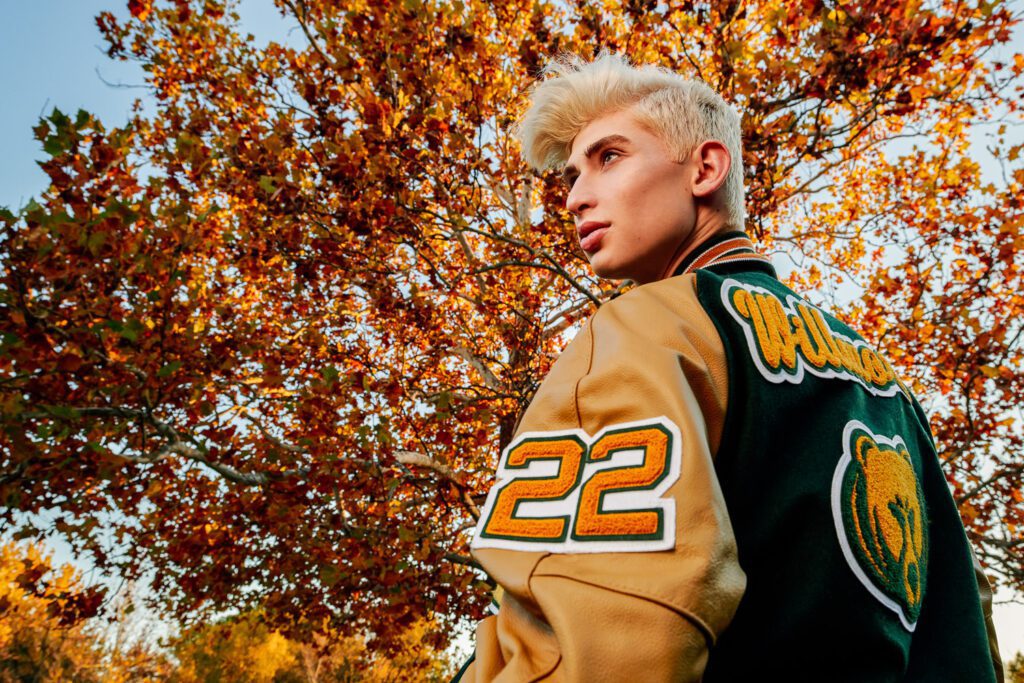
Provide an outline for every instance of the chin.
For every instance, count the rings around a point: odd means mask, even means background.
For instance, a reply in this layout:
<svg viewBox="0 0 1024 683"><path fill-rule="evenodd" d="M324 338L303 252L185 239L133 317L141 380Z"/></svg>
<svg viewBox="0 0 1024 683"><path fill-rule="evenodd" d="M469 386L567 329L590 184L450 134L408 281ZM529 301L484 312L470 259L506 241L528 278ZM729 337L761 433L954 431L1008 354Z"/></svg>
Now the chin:
<svg viewBox="0 0 1024 683"><path fill-rule="evenodd" d="M600 278L612 280L636 280L636 277L628 273L623 270L609 267L603 267L591 264L593 272Z"/></svg>
<svg viewBox="0 0 1024 683"><path fill-rule="evenodd" d="M619 270L603 262L600 258L599 252L595 257L590 259L591 268L595 275L602 278L609 279L624 279Z"/></svg>
<svg viewBox="0 0 1024 683"><path fill-rule="evenodd" d="M631 271L627 264L619 263L615 262L611 257L610 251L600 250L588 257L591 268L595 275L602 278L616 280L633 279L633 276L627 271Z"/></svg>

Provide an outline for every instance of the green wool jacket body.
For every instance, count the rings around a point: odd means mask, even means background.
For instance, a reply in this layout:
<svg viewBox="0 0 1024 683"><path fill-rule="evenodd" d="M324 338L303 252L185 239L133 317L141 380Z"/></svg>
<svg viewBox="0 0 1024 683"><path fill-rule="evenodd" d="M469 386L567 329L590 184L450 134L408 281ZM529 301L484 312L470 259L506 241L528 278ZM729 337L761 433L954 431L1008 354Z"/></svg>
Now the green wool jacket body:
<svg viewBox="0 0 1024 683"><path fill-rule="evenodd" d="M712 650L704 681L788 680L867 681L992 681L1002 677L978 590L988 591L987 581L975 572L975 562L940 464L925 413L888 363L844 323L812 306L780 282L769 265L755 263L726 264L696 271L698 298L722 337L729 370L729 403L716 466L748 583L736 614Z"/></svg>

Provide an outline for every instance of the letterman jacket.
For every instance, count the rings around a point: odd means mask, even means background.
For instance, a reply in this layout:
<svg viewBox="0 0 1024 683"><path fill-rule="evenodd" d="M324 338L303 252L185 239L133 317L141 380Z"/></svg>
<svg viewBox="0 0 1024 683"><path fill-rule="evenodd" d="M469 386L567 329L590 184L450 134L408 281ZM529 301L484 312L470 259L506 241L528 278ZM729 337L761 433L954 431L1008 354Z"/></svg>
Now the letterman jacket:
<svg viewBox="0 0 1024 683"><path fill-rule="evenodd" d="M642 286L602 306L554 364L504 451L472 542L472 553L501 588L500 609L477 626L475 654L455 679L466 681L970 681L996 681L994 640L988 637L971 551L940 466L924 413L887 361L851 329L786 288L743 233L728 233L709 240L668 279Z"/></svg>

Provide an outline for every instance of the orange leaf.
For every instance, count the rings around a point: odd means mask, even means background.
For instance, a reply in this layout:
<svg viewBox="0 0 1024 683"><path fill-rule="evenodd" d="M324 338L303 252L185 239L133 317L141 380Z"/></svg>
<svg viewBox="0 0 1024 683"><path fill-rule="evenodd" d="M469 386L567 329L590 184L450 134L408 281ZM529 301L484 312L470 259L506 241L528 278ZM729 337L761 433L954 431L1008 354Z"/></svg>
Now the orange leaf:
<svg viewBox="0 0 1024 683"><path fill-rule="evenodd" d="M128 0L128 8L132 16L142 21L145 21L150 13L152 8L152 0Z"/></svg>

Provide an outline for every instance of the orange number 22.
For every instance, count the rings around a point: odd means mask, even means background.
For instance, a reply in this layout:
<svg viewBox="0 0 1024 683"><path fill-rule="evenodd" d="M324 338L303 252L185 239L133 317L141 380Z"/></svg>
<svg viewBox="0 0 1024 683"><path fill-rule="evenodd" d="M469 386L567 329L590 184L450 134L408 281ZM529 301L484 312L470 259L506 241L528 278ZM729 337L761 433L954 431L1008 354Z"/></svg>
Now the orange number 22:
<svg viewBox="0 0 1024 683"><path fill-rule="evenodd" d="M662 496L679 477L681 452L679 429L665 417L654 420L612 425L591 438L581 430L523 434L510 444L499 463L496 482L487 499L472 544L474 548L498 548L568 553L650 551L674 548L674 500Z"/></svg>

